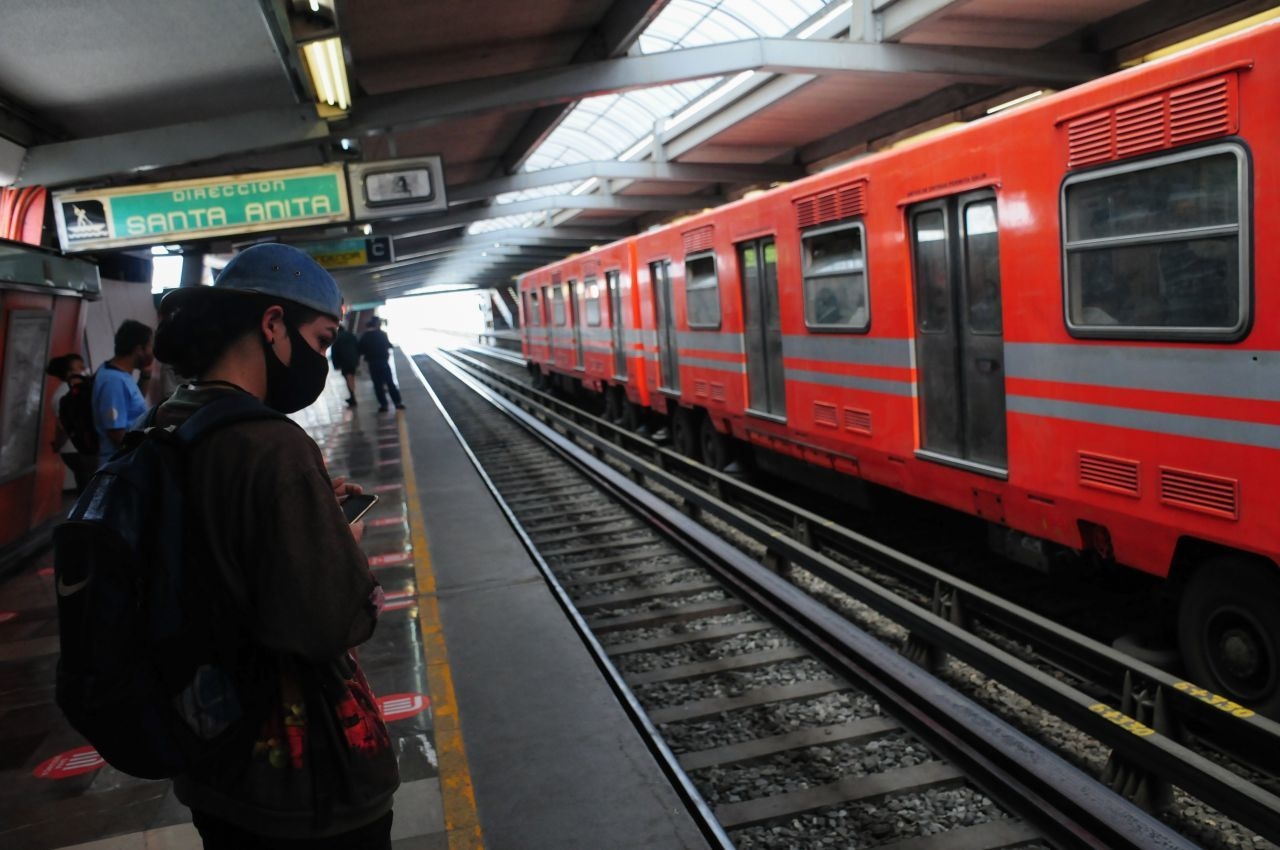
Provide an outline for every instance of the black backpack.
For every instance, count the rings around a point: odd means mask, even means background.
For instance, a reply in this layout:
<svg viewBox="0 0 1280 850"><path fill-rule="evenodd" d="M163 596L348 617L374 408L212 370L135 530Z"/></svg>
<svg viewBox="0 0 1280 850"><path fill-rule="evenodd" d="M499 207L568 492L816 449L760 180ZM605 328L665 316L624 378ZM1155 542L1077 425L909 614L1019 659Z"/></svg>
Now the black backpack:
<svg viewBox="0 0 1280 850"><path fill-rule="evenodd" d="M184 503L184 471L190 447L215 430L238 421L285 417L247 394L233 393L205 403L178 427L147 427L126 436L125 449L97 471L69 515L54 531L54 565L61 645L56 684L56 701L73 727L86 738L108 763L128 774L144 778L164 778L187 772L229 741L258 732L239 719L256 714L265 697L266 673L258 669L241 617L235 612L223 584L194 566L186 556L183 533L189 522ZM155 422L154 408L144 422Z"/></svg>
<svg viewBox="0 0 1280 850"><path fill-rule="evenodd" d="M57 413L60 425L78 452L96 457L99 453L99 437L95 426L92 405L92 397L94 382L93 376L86 376L81 380L68 386L68 391L59 402Z"/></svg>

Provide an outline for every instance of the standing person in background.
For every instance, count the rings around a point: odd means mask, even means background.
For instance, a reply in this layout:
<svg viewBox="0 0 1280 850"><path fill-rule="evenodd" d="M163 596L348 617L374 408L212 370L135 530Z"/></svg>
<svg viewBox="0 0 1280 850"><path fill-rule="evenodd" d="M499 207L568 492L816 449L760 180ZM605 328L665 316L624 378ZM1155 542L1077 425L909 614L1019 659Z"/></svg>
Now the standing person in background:
<svg viewBox="0 0 1280 850"><path fill-rule="evenodd" d="M360 357L359 339L344 326L340 325L331 349L331 358L334 368L342 374L348 388L349 394L347 405L352 408L358 405L355 396L355 374L358 368Z"/></svg>
<svg viewBox="0 0 1280 850"><path fill-rule="evenodd" d="M125 435L132 424L148 410L145 398L151 378L150 368L154 361L152 350L152 329L143 323L133 320L125 320L117 329L114 340L114 357L103 364L96 374L92 397L92 406L95 426L99 436L99 465L105 463L123 443ZM135 369L141 374L135 385L132 375Z"/></svg>
<svg viewBox="0 0 1280 850"><path fill-rule="evenodd" d="M381 319L374 317L367 322L367 331L359 338L359 351L367 363L379 404L378 413L387 411L387 392L398 411L404 409L400 393L393 379L389 361L390 353L394 347L385 332L381 330Z"/></svg>
<svg viewBox="0 0 1280 850"><path fill-rule="evenodd" d="M60 384L51 396L51 407L55 421L55 435L52 446L74 477L76 495L82 492L98 463L97 455L86 455L74 442L64 423L62 403L72 391L81 392L90 391L90 387L84 385L86 380L84 359L79 355L72 352L52 359L45 373L60 380Z"/></svg>

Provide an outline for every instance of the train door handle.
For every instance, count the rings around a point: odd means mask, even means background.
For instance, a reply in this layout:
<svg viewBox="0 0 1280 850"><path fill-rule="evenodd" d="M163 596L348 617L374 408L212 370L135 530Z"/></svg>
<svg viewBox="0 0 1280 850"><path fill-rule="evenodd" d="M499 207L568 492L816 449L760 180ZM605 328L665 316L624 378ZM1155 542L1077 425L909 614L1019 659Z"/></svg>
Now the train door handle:
<svg viewBox="0 0 1280 850"><path fill-rule="evenodd" d="M990 374L999 371L1001 365L999 359L989 358L976 358L976 366L978 371L985 374Z"/></svg>

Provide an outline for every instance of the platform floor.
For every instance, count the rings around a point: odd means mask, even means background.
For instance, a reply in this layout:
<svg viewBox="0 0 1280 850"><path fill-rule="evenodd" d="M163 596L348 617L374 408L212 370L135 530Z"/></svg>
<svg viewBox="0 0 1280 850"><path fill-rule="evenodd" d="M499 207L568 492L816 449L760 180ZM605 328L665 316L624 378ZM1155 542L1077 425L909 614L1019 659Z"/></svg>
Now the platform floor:
<svg viewBox="0 0 1280 850"><path fill-rule="evenodd" d="M396 365L407 410L379 415L368 379L358 381L359 408L347 410L345 385L334 375L321 399L297 417L321 446L333 475L348 475L383 498L369 515L364 547L389 599L387 609L361 656L398 748L403 783L395 802L395 850L482 848L693 848L707 845L652 759L458 443L408 360L397 352ZM0 850L184 850L201 846L187 811L172 795L170 783L133 779L104 764L61 717L52 700L58 646L51 555L45 551L0 584Z"/></svg>

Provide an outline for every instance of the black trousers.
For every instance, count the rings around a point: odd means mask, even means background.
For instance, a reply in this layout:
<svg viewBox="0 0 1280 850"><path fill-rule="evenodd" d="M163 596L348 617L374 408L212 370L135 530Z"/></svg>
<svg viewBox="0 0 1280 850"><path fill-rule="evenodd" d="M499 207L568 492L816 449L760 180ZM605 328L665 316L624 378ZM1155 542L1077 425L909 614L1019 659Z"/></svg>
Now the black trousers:
<svg viewBox="0 0 1280 850"><path fill-rule="evenodd" d="M392 376L391 368L389 362L376 363L369 362L369 373L374 385L375 394L380 407L387 407L387 394L389 393L392 402L398 406L402 404L401 396Z"/></svg>
<svg viewBox="0 0 1280 850"><path fill-rule="evenodd" d="M321 838L301 839L284 839L254 835L228 822L192 809L193 823L202 839L205 850L390 850L391 844L390 836L393 814L390 810L381 818L367 825L351 831Z"/></svg>

